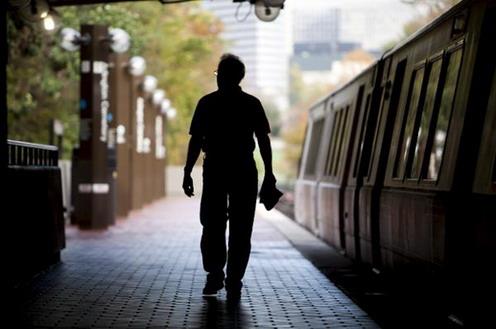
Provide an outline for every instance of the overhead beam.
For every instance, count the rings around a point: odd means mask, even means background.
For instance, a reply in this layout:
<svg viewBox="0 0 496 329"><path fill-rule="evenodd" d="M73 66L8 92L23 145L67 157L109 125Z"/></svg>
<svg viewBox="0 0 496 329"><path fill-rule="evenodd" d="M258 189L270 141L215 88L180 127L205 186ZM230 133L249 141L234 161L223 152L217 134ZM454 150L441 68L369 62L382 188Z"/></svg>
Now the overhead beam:
<svg viewBox="0 0 496 329"><path fill-rule="evenodd" d="M172 4L177 3L197 1L202 1L200 0L48 0L48 2L51 7L68 6L80 5L103 4L109 3L126 2L142 2L146 1L148 2L152 1L161 3L162 4ZM233 0L233 2L240 2L247 1L249 0Z"/></svg>

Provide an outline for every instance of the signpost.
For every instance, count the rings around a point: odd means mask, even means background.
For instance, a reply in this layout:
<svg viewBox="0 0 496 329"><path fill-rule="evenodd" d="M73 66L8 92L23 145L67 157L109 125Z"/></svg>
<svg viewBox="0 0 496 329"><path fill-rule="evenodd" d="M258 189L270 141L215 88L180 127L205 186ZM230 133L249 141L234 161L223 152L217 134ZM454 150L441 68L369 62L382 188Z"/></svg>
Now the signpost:
<svg viewBox="0 0 496 329"><path fill-rule="evenodd" d="M68 51L80 50L81 63L80 72L80 116L79 145L73 150L72 173L72 198L73 210L70 222L84 228L99 229L114 224L116 214L120 217L124 217L133 209L137 209L161 196L159 192L165 189L163 176L165 151L163 130L164 124L164 117L157 117L157 108L165 98L164 90L156 90L157 79L151 76L142 77L147 64L142 57L136 56L129 58L124 54L129 48L129 35L123 30L100 25L83 25L80 32L70 28L61 29L61 46ZM159 171L156 164L159 158L163 162Z"/></svg>
<svg viewBox="0 0 496 329"><path fill-rule="evenodd" d="M165 196L165 150L166 152L165 143L165 135L166 119L166 115L162 113L162 103L159 107L158 105L155 110L155 133L154 156L154 174L156 178L154 181L154 198L156 199L161 198Z"/></svg>
<svg viewBox="0 0 496 329"><path fill-rule="evenodd" d="M130 168L132 145L130 142L131 138L130 133L132 129L129 114L131 110L131 104L128 97L131 86L131 76L128 72L127 67L129 59L127 54L111 54L111 59L112 65L110 74L111 80L111 106L112 112L115 116L110 125L112 130L115 131L116 141L116 158L117 162L116 193L116 217L126 217L131 209L130 204L130 195L131 175Z"/></svg>
<svg viewBox="0 0 496 329"><path fill-rule="evenodd" d="M144 119L145 123L144 158L144 166L143 171L145 186L144 195L145 203L150 203L153 199L153 185L155 177L153 177L153 162L154 156L153 152L154 140L154 117L155 107L153 101L153 93L152 96L147 97L145 104L145 112Z"/></svg>
<svg viewBox="0 0 496 329"><path fill-rule="evenodd" d="M130 126L132 126L132 133L130 142L131 146L131 159L130 163L131 179L131 209L140 209L144 204L143 194L145 189L143 176L144 140L144 128L145 94L142 88L143 77L132 77L132 82L130 86L130 100L131 110L129 114L130 120Z"/></svg>
<svg viewBox="0 0 496 329"><path fill-rule="evenodd" d="M115 222L114 207L115 136L112 130L109 131L109 122L113 120L110 105L109 72L109 62L110 50L108 44L109 32L107 26L99 25L81 25L81 35L86 38L87 42L81 43L80 50L81 65L80 70L81 75L80 90L80 118L79 147L74 150L72 175L73 179L73 205L72 222L77 224L82 228L105 228Z"/></svg>

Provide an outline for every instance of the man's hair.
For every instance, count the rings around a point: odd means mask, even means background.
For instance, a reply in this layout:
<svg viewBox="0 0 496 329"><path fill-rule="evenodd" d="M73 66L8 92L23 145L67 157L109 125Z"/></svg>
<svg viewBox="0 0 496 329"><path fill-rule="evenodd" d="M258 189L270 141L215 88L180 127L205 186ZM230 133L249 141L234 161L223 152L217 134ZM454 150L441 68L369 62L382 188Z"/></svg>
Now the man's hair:
<svg viewBox="0 0 496 329"><path fill-rule="evenodd" d="M239 84L245 75L245 65L238 56L228 53L222 55L220 61L218 65L218 73L227 81L237 84Z"/></svg>

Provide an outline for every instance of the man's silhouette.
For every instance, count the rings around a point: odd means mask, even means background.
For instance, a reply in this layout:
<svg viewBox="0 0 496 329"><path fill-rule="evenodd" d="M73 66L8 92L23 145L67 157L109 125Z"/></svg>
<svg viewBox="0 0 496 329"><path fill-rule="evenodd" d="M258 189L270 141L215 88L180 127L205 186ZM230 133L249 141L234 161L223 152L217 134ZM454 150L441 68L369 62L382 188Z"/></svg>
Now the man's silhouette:
<svg viewBox="0 0 496 329"><path fill-rule="evenodd" d="M203 291L203 295L214 295L226 285L227 299L238 300L241 294L242 280L247 266L251 247L250 243L257 195L257 170L253 157L255 147L254 134L257 138L265 169L264 185L275 185L275 179L272 168L272 155L269 136L270 126L261 103L257 98L242 91L239 85L245 74L245 66L239 58L231 54L224 54L221 59L216 70L218 90L201 98L198 103L191 124L187 161L184 170L183 190L188 197L193 195L193 183L190 173L202 149L205 154L203 165L203 189L200 212L200 220L203 227L201 247L204 270L208 272L206 284ZM226 251L225 234L228 219L229 227L228 251ZM227 260L226 277L223 271Z"/></svg>

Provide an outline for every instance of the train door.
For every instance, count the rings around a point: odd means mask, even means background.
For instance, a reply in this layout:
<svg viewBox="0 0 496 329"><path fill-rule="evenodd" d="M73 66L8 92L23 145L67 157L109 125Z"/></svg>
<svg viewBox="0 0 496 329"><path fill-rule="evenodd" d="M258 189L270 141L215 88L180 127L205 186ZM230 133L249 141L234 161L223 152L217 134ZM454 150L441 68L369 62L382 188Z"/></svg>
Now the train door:
<svg viewBox="0 0 496 329"><path fill-rule="evenodd" d="M365 124L366 113L370 99L370 94L367 98L367 102L364 102L365 88L365 82L359 86L356 96L355 111L355 121L353 125L351 133L353 137L349 145L353 152L349 152L349 159L345 176L347 178L344 193L344 219L346 235L350 235L345 240L349 240L346 247L347 254L359 261L361 260L359 238L359 195L358 193L361 183L357 178L357 165L360 154Z"/></svg>
<svg viewBox="0 0 496 329"><path fill-rule="evenodd" d="M323 235L323 228L321 224L325 216L319 203L321 198L320 185L325 179L327 165L327 161L329 153L329 141L334 131L335 119L336 119L332 110L333 103L331 101L332 97L326 104L324 122L321 134L321 140L319 152L318 163L315 186L315 196L313 206L315 210L315 215L313 225L315 234L321 238Z"/></svg>
<svg viewBox="0 0 496 329"><path fill-rule="evenodd" d="M355 143L356 147L354 153L355 153L355 157L350 164L350 177L349 181L354 183L354 186L352 199L353 225L353 232L355 239L355 252L357 261L363 261L362 250L362 242L366 239L367 241L367 234L365 234L363 229L364 223L363 219L361 218L360 209L361 204L360 199L360 190L363 184L363 176L359 168L365 152L364 147L365 142L364 140L368 117L370 108L373 89L373 80L371 82L372 87L366 92L366 96L362 97L366 100L361 102L359 111L360 115L358 124L357 139ZM361 88L365 88L364 84Z"/></svg>
<svg viewBox="0 0 496 329"><path fill-rule="evenodd" d="M347 99L336 102L333 101L333 105L330 109L330 128L326 138L325 149L322 150L322 175L319 181L317 197L317 205L319 213L319 229L320 237L330 244L341 249L345 248L343 226L341 213L342 209L340 191L342 183L341 179L347 148L348 135L350 127L350 104L346 103Z"/></svg>
<svg viewBox="0 0 496 329"><path fill-rule="evenodd" d="M298 222L314 233L317 233L315 204L316 194L316 189L319 173L319 163L321 143L325 124L325 101L323 101L310 110L307 129L302 157L300 173L295 188L295 213L296 221Z"/></svg>
<svg viewBox="0 0 496 329"><path fill-rule="evenodd" d="M364 169L364 179L371 187L368 206L369 216L368 221L364 230L368 232L371 244L371 248L369 258L375 266L380 266L381 262L380 247L380 224L379 220L380 202L380 192L384 184L384 180L391 144L395 122L405 75L407 60L405 57L398 60L390 57L385 60L383 78L378 79L380 86L376 91L379 105L378 117L376 125L370 153L370 158Z"/></svg>

